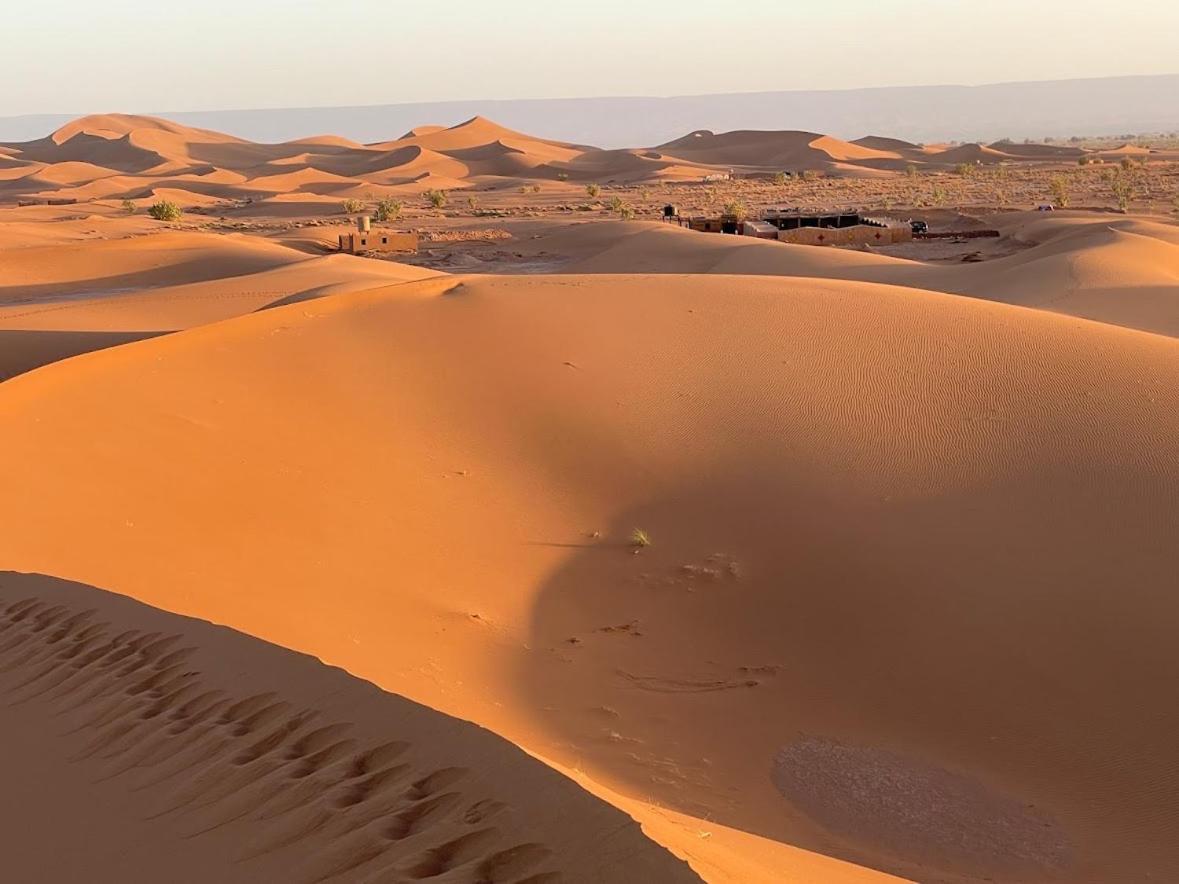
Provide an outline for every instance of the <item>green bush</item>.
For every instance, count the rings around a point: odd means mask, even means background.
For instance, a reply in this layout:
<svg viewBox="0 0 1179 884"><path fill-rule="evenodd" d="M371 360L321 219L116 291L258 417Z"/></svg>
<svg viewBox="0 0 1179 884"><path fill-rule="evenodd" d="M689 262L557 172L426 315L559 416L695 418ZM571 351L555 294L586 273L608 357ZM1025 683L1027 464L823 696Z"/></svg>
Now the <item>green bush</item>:
<svg viewBox="0 0 1179 884"><path fill-rule="evenodd" d="M150 206L148 210L149 215L154 219L169 222L179 220L183 213L181 207L177 204L168 200L163 200Z"/></svg>
<svg viewBox="0 0 1179 884"><path fill-rule="evenodd" d="M377 203L375 213L375 220L384 223L395 221L401 216L403 206L402 202L389 198L382 198Z"/></svg>
<svg viewBox="0 0 1179 884"><path fill-rule="evenodd" d="M123 199L121 205L122 211L126 214L131 215L136 213L136 205L131 199Z"/></svg>
<svg viewBox="0 0 1179 884"><path fill-rule="evenodd" d="M601 194L601 187L597 184L590 184L586 186L586 192L589 197L595 199Z"/></svg>
<svg viewBox="0 0 1179 884"><path fill-rule="evenodd" d="M357 214L363 211L365 207L363 202L354 198L344 199L342 203L342 209L345 214Z"/></svg>
<svg viewBox="0 0 1179 884"><path fill-rule="evenodd" d="M429 190L425 192L425 197L429 205L435 209L442 209L448 202L448 195L444 190Z"/></svg>

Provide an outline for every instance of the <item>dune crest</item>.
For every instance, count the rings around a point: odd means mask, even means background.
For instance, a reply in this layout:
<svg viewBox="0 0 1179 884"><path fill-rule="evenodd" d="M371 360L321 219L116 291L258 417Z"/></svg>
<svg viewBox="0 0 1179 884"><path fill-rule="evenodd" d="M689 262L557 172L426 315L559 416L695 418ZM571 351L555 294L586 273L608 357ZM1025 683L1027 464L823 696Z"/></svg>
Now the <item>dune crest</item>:
<svg viewBox="0 0 1179 884"><path fill-rule="evenodd" d="M478 116L451 127L419 126L396 139L363 145L333 136L312 136L278 144L261 144L152 117L108 113L80 118L35 141L0 146L14 174L0 177L0 199L43 199L114 200L143 198L143 188L95 187L96 182L122 175L181 178L202 169L241 176L237 181L220 180L217 190L201 190L202 197L224 201L257 199L288 203L302 195L310 205L327 195L343 199L372 185L402 188L408 195L432 188L461 189L531 180L567 182L570 190L587 181L640 182L687 180L731 173L766 177L783 171L859 177L899 175L909 164L937 172L965 164L1068 162L1088 153L1077 147L1000 142L987 146L968 144L939 148L920 148L908 142L877 136L846 141L818 133L797 131L694 132L656 147L606 150L527 135ZM321 171L346 179L328 191L313 179ZM1144 153L1130 146L1098 155L1113 158ZM67 181L63 171L37 174L37 169L72 167ZM163 185L146 186L162 196Z"/></svg>
<svg viewBox="0 0 1179 884"><path fill-rule="evenodd" d="M49 855L13 843L6 852L7 874L23 880L70 880L100 862L103 876L182 881L341 881L416 880L447 876L483 881L594 880L625 867L627 880L695 881L696 875L642 836L632 821L495 736L379 690L320 663L219 627L177 617L87 587L32 575L0 574L0 692L8 703L7 740L26 751L4 754L8 796L43 812L29 830L78 818L69 846ZM71 780L80 775L95 783L96 794L82 807L70 807ZM52 732L39 764L19 763L52 720ZM550 801L562 807L559 817L547 812ZM102 814L88 814L97 800L104 804Z"/></svg>

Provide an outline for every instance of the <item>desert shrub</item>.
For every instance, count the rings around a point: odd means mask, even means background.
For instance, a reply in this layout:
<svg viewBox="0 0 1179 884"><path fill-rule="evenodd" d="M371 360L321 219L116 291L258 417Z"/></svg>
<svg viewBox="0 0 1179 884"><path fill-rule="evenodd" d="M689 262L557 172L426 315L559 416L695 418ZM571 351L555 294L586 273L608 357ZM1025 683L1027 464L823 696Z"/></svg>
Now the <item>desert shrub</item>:
<svg viewBox="0 0 1179 884"><path fill-rule="evenodd" d="M723 209L724 214L736 217L738 221L746 220L748 213L747 207L743 201L739 200L733 200L724 204Z"/></svg>
<svg viewBox="0 0 1179 884"><path fill-rule="evenodd" d="M390 222L400 218L402 212L403 206L402 202L387 197L379 200L377 203L374 215L377 222Z"/></svg>
<svg viewBox="0 0 1179 884"><path fill-rule="evenodd" d="M469 209L474 210L478 207L478 199L472 195L467 198L467 205Z"/></svg>
<svg viewBox="0 0 1179 884"><path fill-rule="evenodd" d="M1050 191L1054 199L1055 204L1063 208L1068 206L1070 201L1070 191L1069 182L1067 178L1063 176L1057 176L1050 180Z"/></svg>
<svg viewBox="0 0 1179 884"><path fill-rule="evenodd" d="M773 177L773 181L775 185L781 186L786 184L788 179L786 172L779 171Z"/></svg>
<svg viewBox="0 0 1179 884"><path fill-rule="evenodd" d="M970 163L960 163L955 168L955 174L961 177L969 177L974 174L976 167Z"/></svg>
<svg viewBox="0 0 1179 884"><path fill-rule="evenodd" d="M1111 189L1115 198L1118 208L1124 211L1128 209L1130 204L1136 196L1136 190L1133 180L1127 175L1118 175L1111 183Z"/></svg>
<svg viewBox="0 0 1179 884"><path fill-rule="evenodd" d="M911 178L917 177L918 173L918 167L914 164L911 163L906 165L905 170L906 175Z"/></svg>
<svg viewBox="0 0 1179 884"><path fill-rule="evenodd" d="M1128 171L1133 168L1133 160L1129 157L1123 157L1120 162L1121 169Z"/></svg>
<svg viewBox="0 0 1179 884"><path fill-rule="evenodd" d="M590 198L595 199L601 194L601 187L597 184L591 183L586 186L586 193Z"/></svg>
<svg viewBox="0 0 1179 884"><path fill-rule="evenodd" d="M610 201L609 206L610 210L617 213L621 211L625 204L621 197L616 195Z"/></svg>
<svg viewBox="0 0 1179 884"><path fill-rule="evenodd" d="M365 206L363 202L358 199L352 198L344 200L341 205L342 211L346 214L356 214L362 212Z"/></svg>
<svg viewBox="0 0 1179 884"><path fill-rule="evenodd" d="M946 202L947 194L944 188L943 188L938 185L934 185L931 191L930 201L933 206L941 206Z"/></svg>
<svg viewBox="0 0 1179 884"><path fill-rule="evenodd" d="M637 527L631 534L630 541L633 546L638 548L651 546L651 540L647 532Z"/></svg>
<svg viewBox="0 0 1179 884"><path fill-rule="evenodd" d="M166 200L162 200L150 206L148 210L149 215L154 219L169 222L179 220L183 213L181 207L176 203Z"/></svg>
<svg viewBox="0 0 1179 884"><path fill-rule="evenodd" d="M623 205L618 211L619 219L626 221L632 220L636 217L636 212L634 208L628 205Z"/></svg>
<svg viewBox="0 0 1179 884"><path fill-rule="evenodd" d="M121 208L124 213L130 215L135 214L136 210L136 205L131 199L124 199L121 203Z"/></svg>
<svg viewBox="0 0 1179 884"><path fill-rule="evenodd" d="M425 192L424 196L429 205L435 209L440 209L448 203L448 196L445 191L437 189L433 189Z"/></svg>

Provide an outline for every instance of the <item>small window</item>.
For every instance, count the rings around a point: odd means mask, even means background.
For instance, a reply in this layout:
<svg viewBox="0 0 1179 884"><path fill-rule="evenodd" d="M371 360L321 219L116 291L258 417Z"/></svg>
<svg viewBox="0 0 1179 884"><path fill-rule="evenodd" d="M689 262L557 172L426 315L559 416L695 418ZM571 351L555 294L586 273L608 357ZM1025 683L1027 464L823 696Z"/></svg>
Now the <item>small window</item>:
<svg viewBox="0 0 1179 884"><path fill-rule="evenodd" d="M382 237L382 241L381 239L382 244L387 244L388 242L387 237Z"/></svg>
<svg viewBox="0 0 1179 884"><path fill-rule="evenodd" d="M361 240L361 244L362 246L367 244L367 240L363 238Z"/></svg>

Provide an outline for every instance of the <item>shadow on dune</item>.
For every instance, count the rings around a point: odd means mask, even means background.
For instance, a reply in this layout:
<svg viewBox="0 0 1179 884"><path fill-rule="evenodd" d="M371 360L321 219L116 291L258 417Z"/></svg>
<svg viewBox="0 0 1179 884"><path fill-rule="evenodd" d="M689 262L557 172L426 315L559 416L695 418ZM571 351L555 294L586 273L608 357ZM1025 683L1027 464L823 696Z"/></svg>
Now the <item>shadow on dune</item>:
<svg viewBox="0 0 1179 884"><path fill-rule="evenodd" d="M898 498L771 476L687 487L621 515L604 535L612 547L572 553L537 597L530 644L547 662L523 661L519 679L556 745L568 747L591 776L628 795L806 849L920 880L1107 881L1132 868L1169 880L1179 873L1179 852L1167 834L1179 816L1179 765L1179 713L1169 699L1179 671L1174 641L1176 482L1104 466L1079 483L1073 471L1040 463L1001 483ZM619 544L638 526L648 531L653 545L638 550Z"/></svg>
<svg viewBox="0 0 1179 884"><path fill-rule="evenodd" d="M81 354L155 337L166 332L111 332L75 331L0 330L0 382L48 364Z"/></svg>
<svg viewBox="0 0 1179 884"><path fill-rule="evenodd" d="M9 286L0 286L0 306L28 306L34 310L45 304L104 297L117 297L148 292L156 288L212 281L229 281L236 277L245 277L291 263L289 260L275 260L269 257L237 262L232 267L204 257L127 273L59 282Z"/></svg>
<svg viewBox="0 0 1179 884"><path fill-rule="evenodd" d="M153 609L123 596L43 575L0 572L0 703L5 707L0 756L6 799L0 818L6 833L5 878L16 881L349 881L425 879L501 881L599 880L698 881L685 865L645 838L631 819L492 733L411 702L314 659L222 627Z"/></svg>

